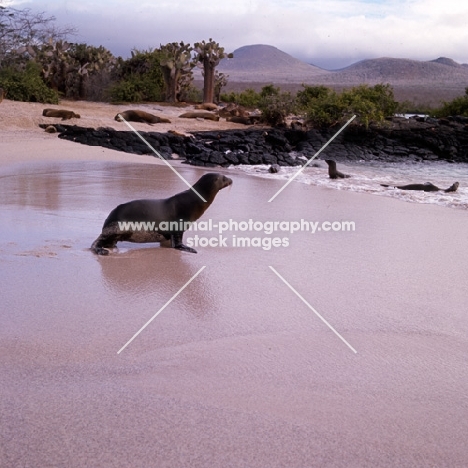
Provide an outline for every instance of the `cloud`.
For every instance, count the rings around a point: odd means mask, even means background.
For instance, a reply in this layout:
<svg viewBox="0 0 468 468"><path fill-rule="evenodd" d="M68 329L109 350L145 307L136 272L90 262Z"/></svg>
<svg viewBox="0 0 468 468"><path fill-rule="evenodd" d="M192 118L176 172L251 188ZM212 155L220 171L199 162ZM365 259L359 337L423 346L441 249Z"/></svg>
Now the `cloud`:
<svg viewBox="0 0 468 468"><path fill-rule="evenodd" d="M446 55L460 62L468 62L468 54L464 45L468 39L468 7L463 2L426 0L303 0L239 0L214 4L211 0L147 1L131 2L120 0L102 0L58 1L36 0L32 2L14 2L22 7L28 6L34 10L54 14L59 22L76 25L80 33L79 40L94 45L103 45L117 55L128 56L132 48L144 49L157 47L168 42L193 42L213 38L229 51L245 45L262 43L272 45L305 61L322 66L326 63L344 66L361 59L385 56L402 57L426 60Z"/></svg>

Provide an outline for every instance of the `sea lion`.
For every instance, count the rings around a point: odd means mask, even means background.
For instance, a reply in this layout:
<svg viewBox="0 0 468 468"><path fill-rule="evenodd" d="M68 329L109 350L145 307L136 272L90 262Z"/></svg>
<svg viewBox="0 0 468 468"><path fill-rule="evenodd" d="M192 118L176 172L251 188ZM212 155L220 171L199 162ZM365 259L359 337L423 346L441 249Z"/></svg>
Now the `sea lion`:
<svg viewBox="0 0 468 468"><path fill-rule="evenodd" d="M46 108L48 109L44 109L42 115L46 117L59 117L63 119L61 120L68 120L74 118L80 118L80 114L76 114L72 111L61 109L52 109Z"/></svg>
<svg viewBox="0 0 468 468"><path fill-rule="evenodd" d="M216 121L219 121L219 116L215 114L208 112L198 111L200 112L187 112L183 114L180 115L179 118L199 118Z"/></svg>
<svg viewBox="0 0 468 468"><path fill-rule="evenodd" d="M248 117L249 113L245 107L232 103L230 103L225 106L219 109L219 113L220 117L222 117L226 118L232 116L237 116Z"/></svg>
<svg viewBox="0 0 468 468"><path fill-rule="evenodd" d="M243 116L234 116L230 117L226 117L226 121L246 125L252 125L255 123L256 119L248 116L247 117Z"/></svg>
<svg viewBox="0 0 468 468"><path fill-rule="evenodd" d="M114 247L120 241L125 241L139 243L159 242L179 250L196 253L194 249L183 244L183 235L188 226L187 224L198 220L211 204L219 191L232 184L232 180L224 175L216 173L206 173L193 185L193 189L207 201L205 202L191 188L166 199L151 199L135 200L117 206L109 215L105 221L100 236L93 242L91 249L98 255L108 255L110 249ZM122 222L145 223L154 223L153 227L146 225L146 229L139 223L140 230L134 225L132 230L128 224L126 229L118 225Z"/></svg>
<svg viewBox="0 0 468 468"><path fill-rule="evenodd" d="M218 106L216 104L212 103L204 103L202 104L196 105L195 104L194 109L201 110L210 111L214 111L218 110Z"/></svg>
<svg viewBox="0 0 468 468"><path fill-rule="evenodd" d="M351 175L344 174L336 170L336 162L333 160L325 160L325 161L328 165L328 172L329 176L331 179L344 178L349 178L350 176Z"/></svg>
<svg viewBox="0 0 468 468"><path fill-rule="evenodd" d="M141 110L127 110L120 113L115 116L115 120L120 122L123 121L122 118L127 121L137 122L142 123L146 123L150 125L157 123L171 123L170 119L160 117Z"/></svg>
<svg viewBox="0 0 468 468"><path fill-rule="evenodd" d="M429 182L427 182L423 184L411 184L400 186L392 186L385 184L381 184L381 186L395 188L403 190L411 190L428 192L443 191L447 193L457 191L460 182L456 182L446 189L442 189Z"/></svg>

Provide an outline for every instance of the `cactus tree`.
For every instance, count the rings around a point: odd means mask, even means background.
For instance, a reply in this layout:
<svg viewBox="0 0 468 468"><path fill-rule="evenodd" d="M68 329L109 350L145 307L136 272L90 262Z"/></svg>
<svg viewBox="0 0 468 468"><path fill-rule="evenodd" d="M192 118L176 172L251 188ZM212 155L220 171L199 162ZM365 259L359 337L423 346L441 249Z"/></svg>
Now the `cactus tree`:
<svg viewBox="0 0 468 468"><path fill-rule="evenodd" d="M166 102L176 102L181 82L191 76L191 71L194 65L191 61L191 57L192 47L188 44L173 42L160 47L161 56L160 60L160 64L166 86Z"/></svg>
<svg viewBox="0 0 468 468"><path fill-rule="evenodd" d="M234 54L228 54L224 52L224 48L210 38L208 43L204 41L194 44L194 50L196 54L195 59L197 65L203 68L204 83L203 103L213 103L215 87L215 70L221 59L226 58L232 58Z"/></svg>

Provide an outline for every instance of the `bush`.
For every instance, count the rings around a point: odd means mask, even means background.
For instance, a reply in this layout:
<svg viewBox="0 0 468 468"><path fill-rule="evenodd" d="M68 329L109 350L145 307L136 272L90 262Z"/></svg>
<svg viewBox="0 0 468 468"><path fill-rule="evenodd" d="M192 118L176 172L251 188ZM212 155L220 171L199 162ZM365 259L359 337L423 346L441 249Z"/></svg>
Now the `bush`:
<svg viewBox="0 0 468 468"><path fill-rule="evenodd" d="M262 113L262 120L272 126L276 126L284 124L287 116L290 114L295 112L296 108L296 102L294 97L289 92L285 93L280 93L278 89L278 93L268 94L269 93L264 93L259 102L258 107Z"/></svg>
<svg viewBox="0 0 468 468"><path fill-rule="evenodd" d="M379 84L372 87L365 85L360 85L342 93L341 97L346 114L356 114L358 121L367 127L372 122L381 123L388 117L393 116L398 108L398 104L394 98L393 90L390 85Z"/></svg>
<svg viewBox="0 0 468 468"><path fill-rule="evenodd" d="M110 86L108 91L110 102L130 102L153 101L153 102L164 101L165 94L164 87L164 81L159 61L159 55L158 51L143 51L133 50L131 58L119 62L116 82Z"/></svg>
<svg viewBox="0 0 468 468"><path fill-rule="evenodd" d="M231 102L249 108L257 108L261 98L260 94L250 88L248 88L240 93L233 92L226 94L222 94L220 99L224 102Z"/></svg>
<svg viewBox="0 0 468 468"><path fill-rule="evenodd" d="M164 100L164 91L158 86L153 83L150 79L137 76L131 76L130 78L121 80L110 86L108 93L111 102L138 102L147 101L158 102Z"/></svg>
<svg viewBox="0 0 468 468"><path fill-rule="evenodd" d="M297 103L298 109L305 117L310 124L319 127L328 127L342 121L345 115L345 108L338 94L331 89L324 86L304 86L304 90L297 92Z"/></svg>
<svg viewBox="0 0 468 468"><path fill-rule="evenodd" d="M444 102L441 107L432 111L432 115L436 117L461 116L468 116L468 86L465 90L465 95L456 98L449 102Z"/></svg>
<svg viewBox="0 0 468 468"><path fill-rule="evenodd" d="M398 107L393 94L393 89L388 85L379 84L372 87L361 85L345 91L340 94L324 86L304 86L304 90L297 92L297 98L298 106L310 123L319 127L325 127L344 122L354 114L358 116L356 120L367 127L371 122L383 122L385 117L394 115Z"/></svg>
<svg viewBox="0 0 468 468"><path fill-rule="evenodd" d="M26 64L24 71L10 67L0 69L0 86L6 90L9 99L13 100L29 102L37 102L54 104L58 104L58 94L54 91L48 88L41 78L40 71L40 66L31 61Z"/></svg>

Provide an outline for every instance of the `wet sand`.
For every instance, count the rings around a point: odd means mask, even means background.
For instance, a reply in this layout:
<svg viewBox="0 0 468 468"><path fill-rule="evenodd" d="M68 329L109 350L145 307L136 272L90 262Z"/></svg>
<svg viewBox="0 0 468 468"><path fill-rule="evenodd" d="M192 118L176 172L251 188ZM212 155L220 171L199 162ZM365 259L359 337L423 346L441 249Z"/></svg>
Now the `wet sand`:
<svg viewBox="0 0 468 468"><path fill-rule="evenodd" d="M466 437L468 430L468 327L466 281L468 276L467 219L465 211L292 183L270 204L268 200L284 183L231 172L233 187L222 191L203 217L217 222L229 220L354 221L355 232L279 233L289 239L289 246L264 250L258 247L199 247L196 255L150 245L122 243L110 257L97 257L88 250L109 211L124 200L149 197L165 197L186 188L171 170L154 159L77 145L33 132L22 135L21 144L12 142L10 132L0 143L3 162L0 168L1 219L0 262L3 304L0 316L0 466L127 467L131 466L184 467L466 467L468 460ZM133 342L117 354L133 335L204 265L205 269ZM272 266L358 352L354 354L268 267ZM186 179L194 183L204 170L177 165ZM225 233L231 245L234 233Z"/></svg>

